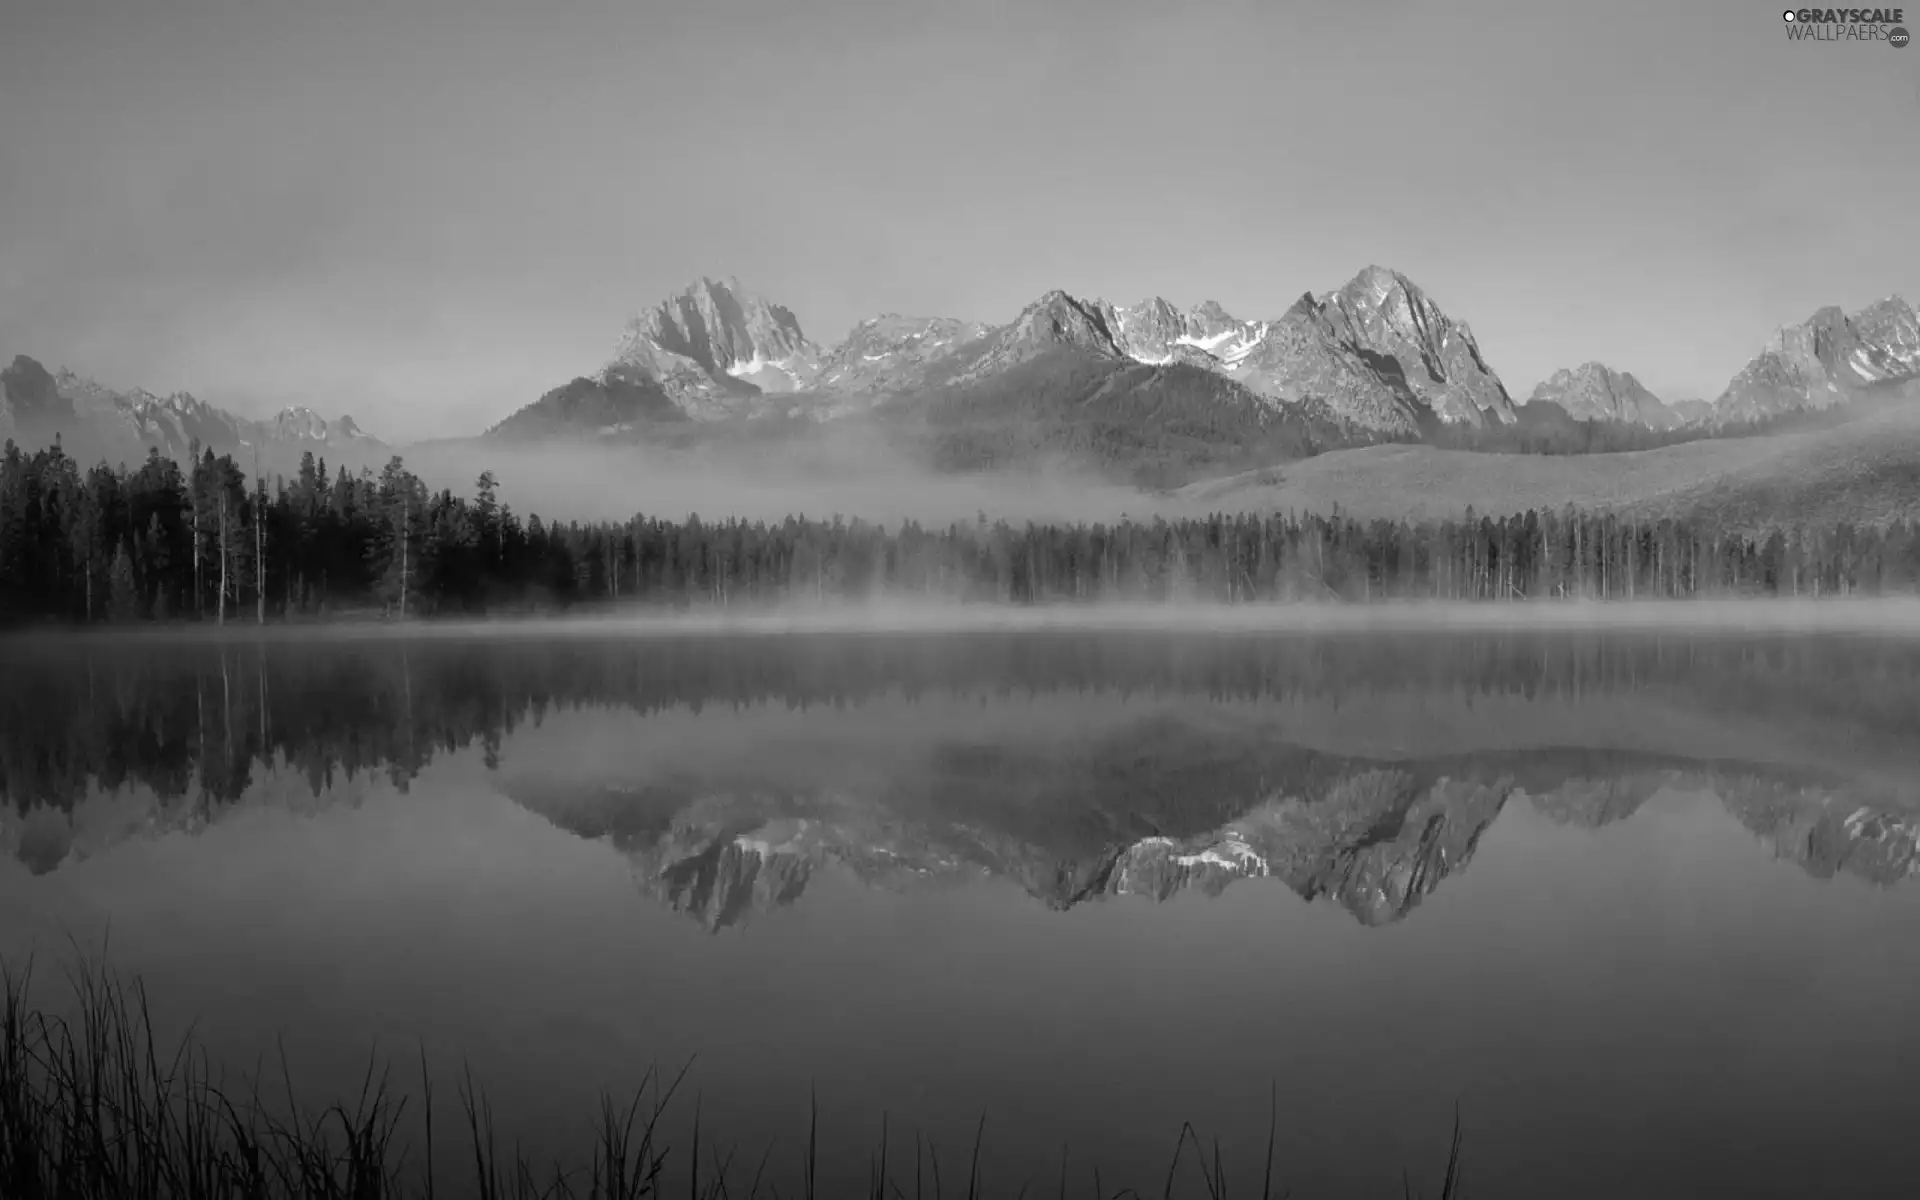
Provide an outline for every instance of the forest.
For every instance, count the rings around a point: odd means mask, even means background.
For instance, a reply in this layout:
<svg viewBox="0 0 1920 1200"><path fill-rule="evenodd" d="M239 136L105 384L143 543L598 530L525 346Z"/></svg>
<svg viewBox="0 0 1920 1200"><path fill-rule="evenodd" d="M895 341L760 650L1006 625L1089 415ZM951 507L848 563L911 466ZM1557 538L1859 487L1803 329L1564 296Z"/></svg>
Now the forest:
<svg viewBox="0 0 1920 1200"><path fill-rule="evenodd" d="M1294 601L1619 599L1877 594L1911 592L1920 576L1920 529L1909 523L1777 529L1763 537L1675 518L1652 521L1564 509L1421 523L1357 520L1341 514L1247 514L1086 524L1014 524L980 519L940 527L793 516L779 522L674 520L640 514L622 522L550 522L500 503L495 476L482 472L470 497L430 489L395 456L382 471L353 474L306 455L293 478L251 476L231 455L197 450L184 467L154 451L136 468L82 467L56 443L29 455L9 441L0 455L0 622L263 622L372 614L408 618L630 604L676 609L840 601L886 596L1023 604L1114 600L1224 603Z"/></svg>

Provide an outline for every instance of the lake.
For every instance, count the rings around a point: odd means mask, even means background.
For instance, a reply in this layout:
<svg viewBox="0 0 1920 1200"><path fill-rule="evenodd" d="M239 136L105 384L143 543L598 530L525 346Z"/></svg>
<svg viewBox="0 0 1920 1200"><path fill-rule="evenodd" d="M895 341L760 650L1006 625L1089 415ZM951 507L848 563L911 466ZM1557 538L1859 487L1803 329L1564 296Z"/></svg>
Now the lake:
<svg viewBox="0 0 1920 1200"><path fill-rule="evenodd" d="M146 982L163 1026L186 1027L239 1070L283 1044L303 1095L316 1103L356 1089L372 1053L474 1072L501 1127L542 1159L578 1144L599 1093L692 1062L668 1125L727 1152L742 1185L762 1155L789 1194L817 1101L822 1191L864 1185L884 1114L898 1173L918 1134L939 1144L946 1189L958 1192L978 1124L988 1192L1054 1194L1064 1154L1074 1196L1127 1185L1158 1195L1183 1121L1192 1123L1244 1193L1257 1183L1273 1111L1276 1179L1299 1196L1400 1196L1402 1170L1435 1195L1457 1109L1472 1197L1906 1195L1920 1107L1920 767L1920 640L1670 632L1201 634L1055 630L1023 633L465 639L18 639L0 644L1 952L37 951L43 978L77 940Z"/></svg>

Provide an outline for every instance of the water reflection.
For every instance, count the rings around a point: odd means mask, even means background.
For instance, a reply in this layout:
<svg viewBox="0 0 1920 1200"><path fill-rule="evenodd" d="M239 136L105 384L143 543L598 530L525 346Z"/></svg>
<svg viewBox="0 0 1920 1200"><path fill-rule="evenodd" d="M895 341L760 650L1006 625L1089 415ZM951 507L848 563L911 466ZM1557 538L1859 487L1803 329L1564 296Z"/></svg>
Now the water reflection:
<svg viewBox="0 0 1920 1200"><path fill-rule="evenodd" d="M92 644L57 655L11 646L0 759L8 851L41 874L112 839L73 815L83 798L135 786L157 801L117 834L197 829L246 796L263 768L297 771L318 803L362 773L378 772L403 789L435 755L474 746L506 795L575 836L607 840L629 858L642 890L717 931L797 900L828 861L873 887L918 886L977 875L1008 879L1054 910L1113 896L1216 895L1239 878L1272 877L1306 900L1331 899L1367 926L1399 921L1470 860L1491 822L1520 802L1563 824L1593 829L1629 817L1660 789L1710 792L1772 851L1821 879L1841 873L1888 885L1915 871L1919 787L1908 742L1920 712L1920 655L1911 647L1846 639L1700 639L1644 635L1288 638L1045 636L949 639L844 637L533 644Z"/></svg>
<svg viewBox="0 0 1920 1200"><path fill-rule="evenodd" d="M356 1086L369 1038L473 1063L528 1146L566 1145L597 1087L698 1051L708 1119L753 1158L769 1137L792 1138L817 1087L826 1138L856 1187L881 1113L964 1146L983 1107L995 1180L1050 1179L1060 1150L1154 1188L1180 1121L1219 1133L1241 1165L1258 1158L1269 1084L1280 1083L1282 1176L1298 1195L1398 1195L1400 1166L1435 1166L1456 1099L1467 1109L1475 1196L1866 1194L1905 1167L1919 1049L1903 1019L1920 993L1920 889L1889 888L1915 869L1920 651L1892 642L1647 637L1191 638L1041 635L940 641L909 638L527 644L0 646L0 835L0 935L109 922L128 964L244 1063L285 1031L314 1093Z"/></svg>

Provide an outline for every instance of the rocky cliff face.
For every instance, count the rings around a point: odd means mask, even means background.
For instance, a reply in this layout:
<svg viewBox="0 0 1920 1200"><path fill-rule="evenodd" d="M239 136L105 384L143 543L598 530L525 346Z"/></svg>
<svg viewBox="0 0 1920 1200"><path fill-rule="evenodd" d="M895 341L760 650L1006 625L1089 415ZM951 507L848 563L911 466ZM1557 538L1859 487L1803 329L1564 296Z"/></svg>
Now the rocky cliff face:
<svg viewBox="0 0 1920 1200"><path fill-rule="evenodd" d="M1127 358L1116 340L1113 309L1097 301L1084 301L1057 289L1028 304L1012 322L993 331L960 378L967 381L976 381L1004 371L1048 352L1064 348L1076 350L1101 358L1117 360Z"/></svg>
<svg viewBox="0 0 1920 1200"><path fill-rule="evenodd" d="M609 366L635 372L660 384L675 402L696 418L722 416L740 410L742 402L762 394L801 391L819 374L820 349L805 337L793 312L744 290L735 279L723 283L704 278L630 321Z"/></svg>
<svg viewBox="0 0 1920 1200"><path fill-rule="evenodd" d="M1724 422L1763 419L1798 410L1817 410L1848 402L1867 390L1920 380L1920 316L1898 295L1881 300L1848 317L1837 307L1822 308L1804 322L1777 330L1760 353L1737 374L1714 404L1715 419Z"/></svg>
<svg viewBox="0 0 1920 1200"><path fill-rule="evenodd" d="M1668 429L1686 423L1682 416L1663 402L1629 373L1616 371L1599 362L1590 361L1570 370L1563 368L1538 385L1527 402L1550 402L1558 405L1576 420L1621 422L1641 425L1655 429Z"/></svg>
<svg viewBox="0 0 1920 1200"><path fill-rule="evenodd" d="M1371 356L1333 336L1314 297L1304 296L1281 317L1261 325L1256 340L1229 369L1230 375L1257 393L1290 404L1314 397L1326 403L1336 414L1366 429L1393 434L1413 434L1419 431L1424 410L1396 361L1384 356Z"/></svg>
<svg viewBox="0 0 1920 1200"><path fill-rule="evenodd" d="M980 349L989 327L948 318L927 318L885 314L857 324L842 343L822 357L814 386L827 392L878 397L908 393L941 382L950 366Z"/></svg>
<svg viewBox="0 0 1920 1200"><path fill-rule="evenodd" d="M345 415L331 422L306 406L293 406L283 410L265 423L267 437L288 445L318 448L335 448L352 445L377 444L377 440L364 433L351 416Z"/></svg>
<svg viewBox="0 0 1920 1200"><path fill-rule="evenodd" d="M1335 340L1364 356L1380 355L1393 361L1409 389L1431 413L1446 422L1479 423L1489 420L1511 423L1514 419L1513 406L1504 386L1487 364L1468 326L1445 315L1419 287L1399 272L1369 265L1338 291L1315 300L1317 315Z"/></svg>

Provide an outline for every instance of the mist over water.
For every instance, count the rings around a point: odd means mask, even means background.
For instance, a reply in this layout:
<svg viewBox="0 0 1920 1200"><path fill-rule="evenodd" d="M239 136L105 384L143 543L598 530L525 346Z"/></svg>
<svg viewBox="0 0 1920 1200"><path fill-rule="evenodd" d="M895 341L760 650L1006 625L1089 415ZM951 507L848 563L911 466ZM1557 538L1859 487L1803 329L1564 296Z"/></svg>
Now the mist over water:
<svg viewBox="0 0 1920 1200"><path fill-rule="evenodd" d="M1382 600L1367 604L1090 601L1012 606L987 602L955 602L913 594L879 592L863 601L812 601L683 609L647 604L578 604L567 616L510 616L403 624L356 621L320 625L184 626L150 629L115 627L50 640L49 647L85 641L161 644L273 641L315 645L372 640L400 641L551 640L795 635L910 634L931 638L988 633L1069 635L1128 632L1167 636L1443 633L1600 635L1630 633L1686 635L1706 638L1785 634L1904 639L1920 636L1920 597L1688 600L1485 602Z"/></svg>
<svg viewBox="0 0 1920 1200"><path fill-rule="evenodd" d="M1739 631L1745 609L1684 605L1712 623L1608 628L1650 610L1612 607L1580 628L1452 625L1428 608L1413 622L1290 626L1229 610L1094 611L1078 626L841 614L798 635L669 622L632 637L618 621L523 625L498 638L468 631L2 642L0 948L52 954L110 928L115 963L143 975L170 1028L191 1020L228 1061L247 1067L281 1035L314 1102L357 1088L373 1038L404 1066L420 1045L450 1073L464 1056L493 1093L497 1120L543 1158L576 1144L598 1086L629 1087L651 1063L694 1062L704 1136L796 1169L810 1089L821 1098L822 1186L862 1183L884 1112L905 1162L915 1128L938 1138L950 1189L984 1108L989 1187L1052 1186L1065 1142L1076 1186L1158 1188L1182 1120L1219 1139L1237 1191L1257 1179L1271 1085L1278 1093L1277 1176L1300 1196L1397 1195L1403 1166L1432 1191L1457 1100L1463 1109L1473 1196L1873 1194L1906 1171L1920 961L1907 951L1920 927L1919 638L1886 634L1886 611L1822 605L1828 625Z"/></svg>
<svg viewBox="0 0 1920 1200"><path fill-rule="evenodd" d="M781 520L792 514L824 519L837 515L895 526L905 520L942 524L976 519L1048 522L1113 521L1123 516L1185 511L1173 498L1106 481L1090 470L1063 463L1039 463L1017 469L963 473L932 470L876 434L856 427L834 426L797 438L760 445L698 444L687 446L482 443L474 441L420 445L397 451L431 485L467 495L481 470L491 470L499 480L501 499L519 511L564 520L624 520L638 513L678 521L696 513L704 520Z"/></svg>

